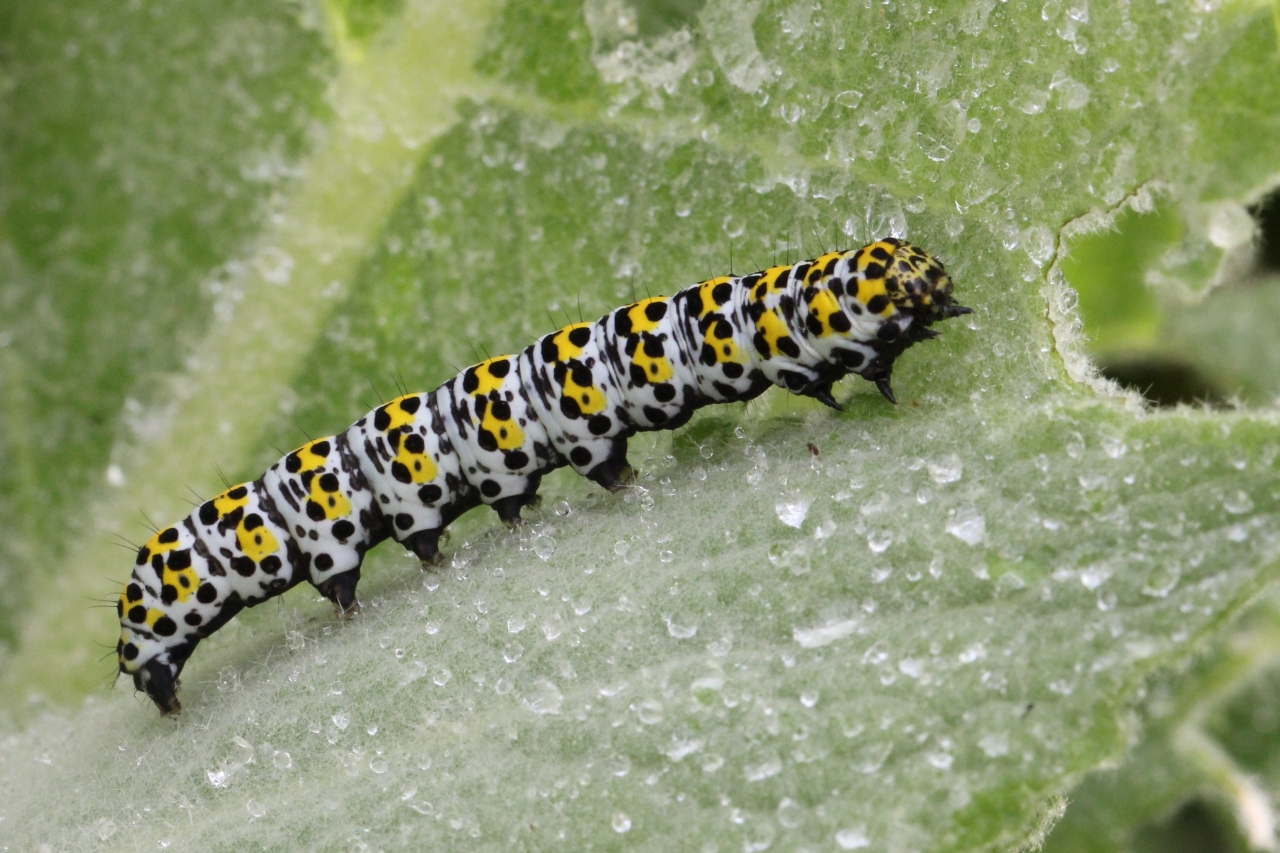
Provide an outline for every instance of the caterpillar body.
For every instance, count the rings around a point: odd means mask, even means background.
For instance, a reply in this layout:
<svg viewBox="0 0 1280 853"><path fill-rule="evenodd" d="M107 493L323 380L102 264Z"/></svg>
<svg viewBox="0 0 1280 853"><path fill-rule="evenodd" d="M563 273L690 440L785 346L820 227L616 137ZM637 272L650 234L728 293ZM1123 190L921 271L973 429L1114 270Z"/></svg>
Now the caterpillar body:
<svg viewBox="0 0 1280 853"><path fill-rule="evenodd" d="M861 248L745 275L709 279L668 297L649 298L614 310L597 321L574 324L544 336L517 354L500 356L469 367L431 392L409 394L379 406L340 435L313 440L278 460L260 479L228 489L144 543L117 605L122 627L117 649L118 665L165 715L179 712L178 675L197 644L243 610L308 580L344 614L356 609L356 589L365 552L386 538L395 539L427 563L437 558L440 534L458 515L485 503L504 521L513 525L536 495L542 475L565 464L610 491L624 488L632 474L626 460L627 438L640 431L678 428L702 405L752 400L773 384L839 409L831 385L852 372L872 381L891 403L890 376L895 359L914 343L938 336L932 323L971 312L952 300L952 282L939 261L909 243L887 238Z"/></svg>

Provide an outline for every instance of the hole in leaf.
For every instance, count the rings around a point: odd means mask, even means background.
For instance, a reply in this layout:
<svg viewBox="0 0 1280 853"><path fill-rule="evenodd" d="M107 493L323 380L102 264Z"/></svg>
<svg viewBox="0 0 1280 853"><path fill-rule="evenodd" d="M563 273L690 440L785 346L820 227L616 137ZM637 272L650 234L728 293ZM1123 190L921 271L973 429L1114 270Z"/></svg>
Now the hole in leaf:
<svg viewBox="0 0 1280 853"><path fill-rule="evenodd" d="M636 0L634 7L636 12L638 34L642 37L653 37L685 27L696 30L698 14L707 0Z"/></svg>
<svg viewBox="0 0 1280 853"><path fill-rule="evenodd" d="M1223 263L1224 253L1210 244L1185 239L1185 226L1171 203L1147 213L1124 212L1115 219L1115 229L1072 239L1061 267L1068 281L1077 291L1088 351L1102 374L1139 393L1156 407L1183 404L1222 406L1233 400L1248 405L1274 405L1280 398L1280 340L1274 335L1272 318L1280 315L1280 192L1276 190L1248 209L1258 224L1257 242L1231 251L1248 252L1247 263ZM1219 284L1201 298L1195 298L1216 275Z"/></svg>
<svg viewBox="0 0 1280 853"><path fill-rule="evenodd" d="M1138 829L1132 843L1133 853L1246 853L1247 849L1238 833L1232 831L1231 824L1216 808L1199 799L1195 799L1184 804L1167 820L1155 825L1149 824Z"/></svg>
<svg viewBox="0 0 1280 853"><path fill-rule="evenodd" d="M1259 271L1280 272L1280 188L1276 188L1256 204L1247 209L1259 226L1256 261Z"/></svg>
<svg viewBox="0 0 1280 853"><path fill-rule="evenodd" d="M1171 359L1135 357L1127 359L1117 358L1099 366L1104 376L1127 388L1139 391L1148 402L1160 407L1168 407L1180 404L1200 404L1219 407L1226 403L1219 388L1199 371L1195 365Z"/></svg>

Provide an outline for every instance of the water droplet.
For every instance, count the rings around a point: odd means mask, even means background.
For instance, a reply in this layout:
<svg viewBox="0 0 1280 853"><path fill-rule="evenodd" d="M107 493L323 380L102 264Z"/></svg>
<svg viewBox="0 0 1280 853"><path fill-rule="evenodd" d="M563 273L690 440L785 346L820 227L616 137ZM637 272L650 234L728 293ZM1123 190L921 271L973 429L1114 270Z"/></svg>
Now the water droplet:
<svg viewBox="0 0 1280 853"><path fill-rule="evenodd" d="M521 643L514 641L504 646L503 655L505 662L509 663L513 663L517 661L522 657L524 649Z"/></svg>
<svg viewBox="0 0 1280 853"><path fill-rule="evenodd" d="M820 696L819 692L815 690L809 690L801 693L800 698L801 703L807 708L813 708L818 703Z"/></svg>
<svg viewBox="0 0 1280 853"><path fill-rule="evenodd" d="M351 719L350 714L345 712L341 712L332 716L331 719L334 725L340 730L344 730L349 726Z"/></svg>
<svg viewBox="0 0 1280 853"><path fill-rule="evenodd" d="M1142 591L1144 595L1160 598L1166 597L1177 585L1180 579L1180 570L1173 566L1161 566L1152 570L1148 575Z"/></svg>
<svg viewBox="0 0 1280 853"><path fill-rule="evenodd" d="M286 751L275 751L273 755L272 762L274 767L284 770L292 768L292 759L290 753Z"/></svg>
<svg viewBox="0 0 1280 853"><path fill-rule="evenodd" d="M101 840L106 841L117 832L117 826L113 820L104 818L99 821L97 825L97 834Z"/></svg>
<svg viewBox="0 0 1280 853"><path fill-rule="evenodd" d="M836 842L842 850L856 850L870 846L870 841L863 826L840 829L835 835Z"/></svg>
<svg viewBox="0 0 1280 853"><path fill-rule="evenodd" d="M857 620L847 619L827 623L810 629L793 628L793 638L803 648L815 648L825 646L844 638L852 635L857 627Z"/></svg>
<svg viewBox="0 0 1280 853"><path fill-rule="evenodd" d="M693 637L697 634L698 629L696 625L684 626L677 624L672 618L668 617L665 619L669 635L678 639L689 639Z"/></svg>
<svg viewBox="0 0 1280 853"><path fill-rule="evenodd" d="M1223 507L1229 514L1244 514L1254 510L1254 504L1247 492L1241 490L1227 497L1223 501Z"/></svg>
<svg viewBox="0 0 1280 853"><path fill-rule="evenodd" d="M679 762L689 755L693 754L702 750L704 746L704 742L698 739L673 737L672 745L663 753L673 761Z"/></svg>
<svg viewBox="0 0 1280 853"><path fill-rule="evenodd" d="M531 689L520 698L522 706L536 714L543 715L556 715L561 713L563 695L553 683L546 679L538 679Z"/></svg>
<svg viewBox="0 0 1280 853"><path fill-rule="evenodd" d="M857 107L863 98L863 93L857 90L845 90L836 95L834 99L835 103L847 109L853 109Z"/></svg>
<svg viewBox="0 0 1280 853"><path fill-rule="evenodd" d="M954 515L946 522L945 531L973 547L982 545L986 540L985 518L976 508L968 507L956 511Z"/></svg>
<svg viewBox="0 0 1280 853"><path fill-rule="evenodd" d="M887 550L893 544L893 536L889 531L883 530L871 530L867 536L867 543L869 548L873 553L880 554Z"/></svg>
<svg viewBox="0 0 1280 853"><path fill-rule="evenodd" d="M287 285L291 279L295 264L294 258L287 252L277 247L268 247L262 249L254 260L254 265L263 279L272 284L281 285Z"/></svg>
<svg viewBox="0 0 1280 853"><path fill-rule="evenodd" d="M1091 591L1099 587L1111 577L1112 573L1109 568L1101 565L1092 565L1080 571L1080 579L1085 588Z"/></svg>
<svg viewBox="0 0 1280 853"><path fill-rule="evenodd" d="M947 454L935 458L927 463L928 472L932 480L939 485L955 482L962 478L963 470L963 463L956 454Z"/></svg>
<svg viewBox="0 0 1280 853"><path fill-rule="evenodd" d="M993 758L1003 756L1008 754L1010 750L1007 734L1002 732L989 734L979 740L978 745L983 752L989 757Z"/></svg>
<svg viewBox="0 0 1280 853"><path fill-rule="evenodd" d="M782 759L775 754L767 756L761 762L754 764L747 764L744 768L744 776L748 782L756 782L770 778L779 774L782 769Z"/></svg>
<svg viewBox="0 0 1280 853"><path fill-rule="evenodd" d="M649 725L654 725L661 722L664 718L662 705L658 702L654 700L643 700L636 708L637 714L642 724Z"/></svg>
<svg viewBox="0 0 1280 853"><path fill-rule="evenodd" d="M1025 581L1017 572L1011 571L1007 571L1000 575L996 584L996 592L1001 595L1019 591L1026 588L1027 585Z"/></svg>
<svg viewBox="0 0 1280 853"><path fill-rule="evenodd" d="M802 527L813 500L802 496L790 496L777 502L775 508L778 519L787 526L797 529Z"/></svg>
<svg viewBox="0 0 1280 853"><path fill-rule="evenodd" d="M1121 439L1116 437L1109 436L1103 438L1100 443L1105 454L1111 459L1119 459L1127 453L1128 447L1126 443Z"/></svg>
<svg viewBox="0 0 1280 853"><path fill-rule="evenodd" d="M926 761L932 766L940 770L948 770L952 765L954 760L953 756L949 753L941 751L931 752L926 754Z"/></svg>
<svg viewBox="0 0 1280 853"><path fill-rule="evenodd" d="M369 766L372 772L380 775L386 773L389 768L389 765L386 759L379 756L371 759Z"/></svg>
<svg viewBox="0 0 1280 853"><path fill-rule="evenodd" d="M1024 86L1009 104L1027 115L1036 115L1043 112L1049 99L1049 91L1041 90L1031 86Z"/></svg>
<svg viewBox="0 0 1280 853"><path fill-rule="evenodd" d="M806 111L803 107L797 104L784 104L779 106L779 113L782 119L788 124L794 125L800 121L804 116Z"/></svg>
<svg viewBox="0 0 1280 853"><path fill-rule="evenodd" d="M952 149L948 146L940 141L923 133L917 132L917 144L929 160L936 162L944 162L949 159L952 153Z"/></svg>
<svg viewBox="0 0 1280 853"><path fill-rule="evenodd" d="M433 678L433 682L438 686L444 687L451 679L451 671L446 668L442 668Z"/></svg>
<svg viewBox="0 0 1280 853"><path fill-rule="evenodd" d="M620 834L628 832L632 826L632 821L626 813L622 812L617 812L612 817L611 822L611 826L614 831Z"/></svg>
<svg viewBox="0 0 1280 853"><path fill-rule="evenodd" d="M1024 250L1030 258L1037 266L1042 267L1053 258L1055 249L1053 232L1047 227L1042 225L1037 225L1025 229L1020 236L1020 242Z"/></svg>
<svg viewBox="0 0 1280 853"><path fill-rule="evenodd" d="M1059 110L1073 111L1081 109L1088 104L1091 96L1090 89L1084 84L1072 78L1060 69L1052 77L1049 88L1057 93L1058 97L1056 105Z"/></svg>
<svg viewBox="0 0 1280 853"><path fill-rule="evenodd" d="M879 771L887 759L893 748L892 743L878 743L876 744L865 744L857 750L853 763L854 769L865 775L870 775Z"/></svg>
<svg viewBox="0 0 1280 853"><path fill-rule="evenodd" d="M769 552L769 560L775 567L788 569L792 575L798 576L808 573L810 569L810 561L807 542L800 542L790 546L780 543L772 545Z"/></svg>

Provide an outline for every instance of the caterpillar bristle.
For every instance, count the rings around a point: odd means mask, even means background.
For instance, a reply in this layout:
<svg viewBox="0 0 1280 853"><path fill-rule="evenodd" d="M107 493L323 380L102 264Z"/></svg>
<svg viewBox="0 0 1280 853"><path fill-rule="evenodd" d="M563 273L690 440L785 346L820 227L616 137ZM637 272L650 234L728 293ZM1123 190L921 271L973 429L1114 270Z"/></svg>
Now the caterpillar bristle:
<svg viewBox="0 0 1280 853"><path fill-rule="evenodd" d="M542 476L565 465L611 492L624 490L637 476L627 461L627 441L638 432L679 429L702 405L751 401L774 385L842 412L832 384L853 373L870 381L890 403L897 403L889 382L895 360L913 344L936 336L931 324L971 312L952 300L952 283L939 261L911 244L890 237L863 247L750 273L709 278L668 297L647 295L592 322L576 322L543 336L514 355L488 355L429 393L411 393L398 373L393 379L400 396L386 401L371 381L378 405L339 435L313 438L281 458L258 480L233 486L198 504L186 518L137 546L133 573L116 603L123 629L115 648L119 666L166 716L179 713L178 678L194 648L243 609L266 601L306 580L347 620L360 610L356 591L364 555L381 541L393 538L417 556L426 570L444 564L440 540L454 519L481 504L491 506L509 528L522 524L522 509L535 505Z"/></svg>

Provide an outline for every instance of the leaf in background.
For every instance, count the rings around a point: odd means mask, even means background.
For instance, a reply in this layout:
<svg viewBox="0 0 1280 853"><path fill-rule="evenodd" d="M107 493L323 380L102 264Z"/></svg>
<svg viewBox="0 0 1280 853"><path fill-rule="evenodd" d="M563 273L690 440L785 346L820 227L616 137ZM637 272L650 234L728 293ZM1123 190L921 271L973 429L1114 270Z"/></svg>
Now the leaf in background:
<svg viewBox="0 0 1280 853"><path fill-rule="evenodd" d="M124 426L143 436L163 426L140 418L141 408L167 396L156 386L159 373L182 369L185 342L202 334L211 319L210 302L200 294L216 268L230 260L269 218L274 195L290 185L314 122L324 117L323 86L331 64L315 31L300 26L288 6L231 1L214 7L185 1L153 9L137 2L110 13L96 4L9 3L0 15L4 46L0 59L0 373L0 515L3 519L0 633L13 640L14 620L65 555L89 490L101 488L117 432Z"/></svg>
<svg viewBox="0 0 1280 853"><path fill-rule="evenodd" d="M1263 63L1251 34L1270 17L1256 10L979 2L954 8L832 9L710 0L697 9L595 1L497 10L483 44L463 39L448 63L413 45L441 9L408 2L356 51L338 49L329 126L273 221L242 251L261 260L280 228L310 248L277 290L259 261L242 301L210 333L235 380L197 364L179 375L200 400L149 444L124 440L117 451L133 491L96 499L105 521L76 541L55 593L32 598L8 693L74 695L98 672L81 660L76 596L107 560L103 531L141 503L166 519L182 512L180 482L211 491L214 465L251 477L300 436L339 430L398 382L429 388L486 351L508 351L560 323L721 272L893 233L942 255L974 317L902 359L895 410L855 380L844 388L847 416L778 394L747 410L707 411L684 431L635 441L638 487L608 498L568 475L547 478L545 508L520 532L501 533L479 512L455 527L449 569L426 577L391 545L371 557L360 620L340 625L303 592L240 618L202 646L184 676L185 715L176 726L124 696L33 723L3 746L4 832L14 845L201 841L207 845L641 847L966 849L1019 846L1046 829L1076 778L1123 754L1142 724L1133 707L1151 672L1182 666L1263 586L1277 555L1274 416L1182 410L1151 416L1072 379L1089 377L1056 253L1068 222L1100 223L1124 203L1150 204L1149 184L1194 203L1202 165L1186 152L1191 99L1229 56ZM377 140L430 105L441 122L400 138L372 172L316 169L337 139ZM330 291L321 257L336 240L348 265ZM359 208L363 174L379 176L386 207ZM1262 184L1266 158L1252 159L1240 187ZM449 74L415 77L416 63L436 60ZM337 223L312 240L317 211ZM330 311L298 300L344 298Z"/></svg>

